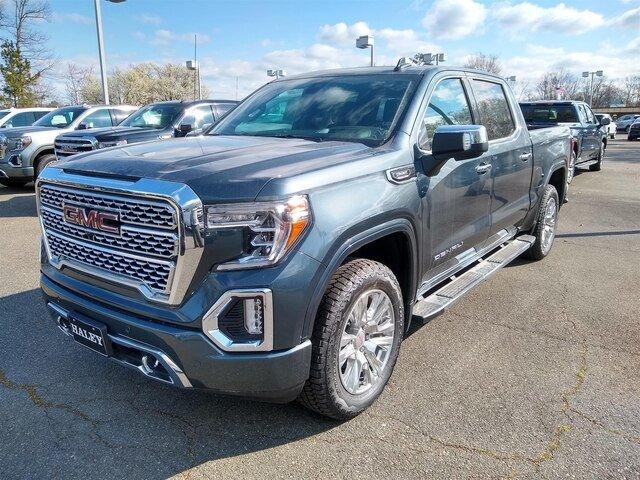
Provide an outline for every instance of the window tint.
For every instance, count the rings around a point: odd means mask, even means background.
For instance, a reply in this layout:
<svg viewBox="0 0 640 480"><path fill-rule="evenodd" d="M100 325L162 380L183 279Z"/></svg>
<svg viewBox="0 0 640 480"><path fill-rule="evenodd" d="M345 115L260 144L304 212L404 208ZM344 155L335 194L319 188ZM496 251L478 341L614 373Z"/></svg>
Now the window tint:
<svg viewBox="0 0 640 480"><path fill-rule="evenodd" d="M33 112L23 112L17 114L9 119L7 123L14 127L29 126L33 124L36 120L34 116Z"/></svg>
<svg viewBox="0 0 640 480"><path fill-rule="evenodd" d="M587 106L585 106L586 118L587 116L587 122L591 124L595 124L596 122L594 115L590 108Z"/></svg>
<svg viewBox="0 0 640 480"><path fill-rule="evenodd" d="M235 107L235 104L227 103L222 103L216 105L217 114L218 118L222 116Z"/></svg>
<svg viewBox="0 0 640 480"><path fill-rule="evenodd" d="M121 126L147 128L164 129L173 123L181 113L183 108L180 103L162 103L158 104L151 104L142 108L131 115L121 123Z"/></svg>
<svg viewBox="0 0 640 480"><path fill-rule="evenodd" d="M481 123L486 127L489 140L497 139L507 137L515 130L515 126L503 88L500 84L481 80L472 80L473 88L481 118Z"/></svg>
<svg viewBox="0 0 640 480"><path fill-rule="evenodd" d="M182 119L181 124L188 124L192 125L194 130L199 130L214 123L213 113L210 105L201 105L190 110L188 114Z"/></svg>
<svg viewBox="0 0 640 480"><path fill-rule="evenodd" d="M107 127L112 126L112 120L108 109L100 109L84 118L81 123L83 123L89 128L96 128Z"/></svg>
<svg viewBox="0 0 640 480"><path fill-rule="evenodd" d="M429 103L424 115L418 142L421 148L425 150L431 150L431 142L434 133L437 127L443 125L469 125L473 123L471 112L467 98L460 79L451 78L443 80L436 86L430 98Z"/></svg>
<svg viewBox="0 0 640 480"><path fill-rule="evenodd" d="M576 108L572 105L556 105L534 104L523 104L520 106L527 124L542 124L571 123L580 122Z"/></svg>
<svg viewBox="0 0 640 480"><path fill-rule="evenodd" d="M48 113L50 112L48 111L35 111L34 113L33 111L36 120L38 120Z"/></svg>
<svg viewBox="0 0 640 480"><path fill-rule="evenodd" d="M67 126L77 119L77 117L86 111L86 107L63 107L49 112L36 122L36 126L52 127L63 128Z"/></svg>

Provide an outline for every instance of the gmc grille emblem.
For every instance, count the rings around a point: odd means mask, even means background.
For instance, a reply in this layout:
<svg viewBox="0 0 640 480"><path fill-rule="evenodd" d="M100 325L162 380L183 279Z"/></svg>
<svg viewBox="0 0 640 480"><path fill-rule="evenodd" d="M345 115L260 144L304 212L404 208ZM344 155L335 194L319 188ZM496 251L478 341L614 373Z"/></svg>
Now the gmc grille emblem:
<svg viewBox="0 0 640 480"><path fill-rule="evenodd" d="M88 210L81 207L70 205L63 205L63 217L65 222L101 231L108 233L120 235L119 216L117 213L103 212L96 210Z"/></svg>

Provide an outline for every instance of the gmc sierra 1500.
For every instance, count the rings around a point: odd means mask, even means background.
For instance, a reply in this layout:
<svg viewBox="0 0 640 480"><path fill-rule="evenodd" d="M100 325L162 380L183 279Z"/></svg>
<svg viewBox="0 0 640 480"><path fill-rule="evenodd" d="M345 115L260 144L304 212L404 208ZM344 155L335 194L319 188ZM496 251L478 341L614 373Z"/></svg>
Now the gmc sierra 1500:
<svg viewBox="0 0 640 480"><path fill-rule="evenodd" d="M203 136L127 146L74 156L44 169L36 187L42 232L41 284L47 304L60 329L83 345L155 379L170 384L277 401L299 399L310 408L333 418L349 418L366 409L379 395L390 377L409 322L433 317L523 252L533 259L545 258L553 244L559 207L564 194L571 142L567 127L550 127L529 132L514 96L502 78L474 70L404 65L330 71L275 80L253 93Z"/></svg>

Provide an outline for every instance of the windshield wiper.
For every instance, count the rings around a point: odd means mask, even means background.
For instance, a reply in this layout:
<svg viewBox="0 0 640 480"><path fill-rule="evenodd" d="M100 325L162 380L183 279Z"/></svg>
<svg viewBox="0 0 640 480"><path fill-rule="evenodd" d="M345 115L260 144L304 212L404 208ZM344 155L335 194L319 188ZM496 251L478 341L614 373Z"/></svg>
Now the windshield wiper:
<svg viewBox="0 0 640 480"><path fill-rule="evenodd" d="M295 135L291 134L284 134L280 135L268 135L270 136L278 138L287 138L300 139L312 141L319 143L323 142L324 140L322 137L312 136Z"/></svg>

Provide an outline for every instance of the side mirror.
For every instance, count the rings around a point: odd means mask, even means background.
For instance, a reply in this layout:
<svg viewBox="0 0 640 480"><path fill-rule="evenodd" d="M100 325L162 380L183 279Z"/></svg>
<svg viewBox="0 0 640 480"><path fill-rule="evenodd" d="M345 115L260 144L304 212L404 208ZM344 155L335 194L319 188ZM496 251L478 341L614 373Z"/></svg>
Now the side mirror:
<svg viewBox="0 0 640 480"><path fill-rule="evenodd" d="M77 128L77 130L82 130L87 129L89 128L87 124L85 123L80 123Z"/></svg>
<svg viewBox="0 0 640 480"><path fill-rule="evenodd" d="M599 122L601 126L605 126L610 124L611 122L610 118L604 117Z"/></svg>
<svg viewBox="0 0 640 480"><path fill-rule="evenodd" d="M432 154L435 159L440 160L445 160L451 158L458 160L462 160L476 158L488 151L488 135L485 127L480 125L447 125L437 127L434 134L432 144Z"/></svg>
<svg viewBox="0 0 640 480"><path fill-rule="evenodd" d="M194 130L193 125L191 124L180 124L178 128L178 132L180 136L185 136L187 135Z"/></svg>

